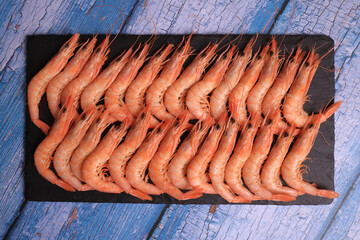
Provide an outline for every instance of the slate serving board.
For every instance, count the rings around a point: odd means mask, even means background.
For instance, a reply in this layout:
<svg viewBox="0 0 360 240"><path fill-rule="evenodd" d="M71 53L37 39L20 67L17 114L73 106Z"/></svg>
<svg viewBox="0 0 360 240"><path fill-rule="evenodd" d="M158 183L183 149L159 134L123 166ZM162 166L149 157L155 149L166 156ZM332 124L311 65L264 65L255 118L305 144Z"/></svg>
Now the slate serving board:
<svg viewBox="0 0 360 240"><path fill-rule="evenodd" d="M125 203L188 204L230 204L218 195L205 195L198 199L183 201L179 201L165 194L158 196L153 196L153 201L143 201L125 193L117 194L108 194L95 191L81 192L68 192L48 182L39 175L35 169L33 156L36 148L45 136L30 120L27 107L26 109L25 162L25 200L37 201L82 202L110 202ZM334 120L333 116L321 125L320 131L328 143L328 145L319 134L316 139L315 144L308 157L312 159L304 162L310 169L308 174L303 174L304 178L310 182L315 182L319 188L334 190ZM27 54L26 58L27 68L27 83L51 59L70 36L62 35L36 35L27 37ZM331 100L334 95L334 51L330 51L322 60L311 84L309 92L311 103L305 103L305 110L310 113L317 112ZM283 40L281 47L281 54L286 55L300 43L303 50L308 51L315 47L318 54L322 56L334 47L334 42L330 37L322 35L292 35L286 36L278 35L276 39L279 43ZM220 42L220 52L226 49L226 45L231 42L237 45L241 51L253 35L243 35L240 40L238 35L193 35L191 45L198 53L211 42ZM132 45L147 41L152 36L146 35L119 35L110 46L111 50L106 65L117 56ZM270 201L255 201L250 204L261 205L271 204L282 205L319 205L330 204L333 200L320 197L311 196L306 194L298 197L295 201L286 203ZM150 51L150 55L166 43L178 44L183 39L183 35L159 35ZM45 94L40 102L40 118L51 125L54 121L47 106ZM271 40L271 35L259 35L253 49L257 50ZM82 35L79 40L83 42L92 37L91 35ZM105 35L98 35L98 44L104 39ZM188 65L195 56L191 56L184 65Z"/></svg>

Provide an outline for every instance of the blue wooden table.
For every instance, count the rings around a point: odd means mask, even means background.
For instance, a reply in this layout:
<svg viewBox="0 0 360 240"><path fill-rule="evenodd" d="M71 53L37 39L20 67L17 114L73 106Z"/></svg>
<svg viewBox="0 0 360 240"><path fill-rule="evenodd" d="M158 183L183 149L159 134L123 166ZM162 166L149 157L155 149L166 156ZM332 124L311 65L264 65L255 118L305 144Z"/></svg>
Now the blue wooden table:
<svg viewBox="0 0 360 240"><path fill-rule="evenodd" d="M111 0L78 0L72 1L36 0L28 1L14 0L0 2L0 70L0 238L69 239L147 239L263 239L360 239L360 140L359 118L360 92L359 76L360 68L360 4L358 0L328 1L289 1L235 0L231 1L209 0L199 1ZM199 33L250 33L325 34L330 36L340 45L336 48L335 63L339 70L336 74L336 101L343 100L343 104L335 115L335 189L340 195L331 205L317 206L303 206L179 205L121 204L26 202L24 198L24 141L26 84L25 79L26 70L25 63L26 35L39 34L72 34L76 32L81 34L106 33L115 32L138 34L183 34L195 31Z"/></svg>

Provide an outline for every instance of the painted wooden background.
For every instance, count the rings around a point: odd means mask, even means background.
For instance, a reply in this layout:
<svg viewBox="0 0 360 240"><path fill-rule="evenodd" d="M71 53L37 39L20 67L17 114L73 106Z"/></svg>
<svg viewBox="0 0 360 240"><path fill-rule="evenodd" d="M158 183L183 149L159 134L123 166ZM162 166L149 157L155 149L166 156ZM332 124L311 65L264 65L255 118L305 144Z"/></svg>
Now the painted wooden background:
<svg viewBox="0 0 360 240"><path fill-rule="evenodd" d="M65 239L191 239L360 239L360 130L359 126L360 84L359 76L360 68L360 4L358 0L328 1L289 1L235 0L231 1L209 0L200 1L130 0L115 1L105 0L77 0L73 1L35 0L27 1L13 0L0 2L0 187L0 238L17 239L52 239L56 238ZM336 73L336 100L344 100L343 104L335 116L336 125L335 166L335 189L341 196L330 205L322 206L240 206L180 205L65 203L26 202L23 195L24 187L23 167L24 161L25 92L25 35L38 34L108 33L111 29L116 32L140 34L153 33L169 34L174 33L189 33L193 31L200 33L255 33L260 32L298 34L325 34L330 36L340 44L336 49L335 62L340 71Z"/></svg>

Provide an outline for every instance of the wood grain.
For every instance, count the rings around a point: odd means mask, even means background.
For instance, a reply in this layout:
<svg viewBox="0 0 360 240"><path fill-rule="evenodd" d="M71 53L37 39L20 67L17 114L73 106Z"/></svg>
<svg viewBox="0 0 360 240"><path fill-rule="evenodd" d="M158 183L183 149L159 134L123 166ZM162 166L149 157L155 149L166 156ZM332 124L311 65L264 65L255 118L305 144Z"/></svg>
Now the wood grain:
<svg viewBox="0 0 360 240"><path fill-rule="evenodd" d="M133 239L145 238L152 234L151 239L280 239L324 239L356 238L359 233L359 182L360 164L358 160L360 132L359 126L359 83L358 76L360 60L358 46L360 45L359 4L355 1L320 1L316 2L304 1L295 3L295 14L287 33L328 34L336 40L340 34L339 40L342 44L336 51L336 65L343 70L337 77L336 89L340 92L336 95L336 100L345 100L336 115L335 187L341 196L329 206L236 206L220 205L215 210L209 205L172 205L162 214L165 205L45 203L29 202L23 205L23 182L25 105L25 35L30 34L58 34L107 32L113 27L115 33L120 28L121 20L117 9L111 7L97 8L98 5L115 5L123 11L125 18L124 33L144 34L149 33L232 33L269 31L272 21L268 25L268 20L275 10L274 1L179 1L148 1L147 8L143 9L144 1L77 1L1 1L0 8L1 23L0 28L0 48L7 51L0 51L0 179L2 183L0 189L0 238L10 229L7 235L10 238L90 238L113 238ZM293 3L289 2L272 29L274 33L284 33L288 27L293 10ZM276 1L276 7L280 8L284 1ZM161 215L161 220L157 226L153 226ZM156 31L149 18L154 20ZM20 207L24 206L20 216Z"/></svg>

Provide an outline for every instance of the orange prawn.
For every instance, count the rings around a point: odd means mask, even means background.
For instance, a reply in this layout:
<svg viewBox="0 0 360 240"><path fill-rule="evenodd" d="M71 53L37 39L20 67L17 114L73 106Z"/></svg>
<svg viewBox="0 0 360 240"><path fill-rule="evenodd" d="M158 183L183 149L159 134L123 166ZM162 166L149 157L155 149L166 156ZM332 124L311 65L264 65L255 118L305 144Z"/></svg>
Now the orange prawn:
<svg viewBox="0 0 360 240"><path fill-rule="evenodd" d="M67 64L62 72L60 73L51 81L46 89L46 93L48 105L51 112L54 118L56 117L60 109L60 102L61 94L66 85L79 75L79 74L91 55L95 46L97 40L94 36L93 39L88 43L83 44L77 51L73 58Z"/></svg>
<svg viewBox="0 0 360 240"><path fill-rule="evenodd" d="M216 88L222 79L232 59L235 50L235 46L232 46L227 53L223 52L218 58L213 66L205 75L203 79L193 85L189 90L186 97L186 105L193 116L201 121L204 121L208 118L212 119L215 124L215 121L210 114L210 106L207 98L210 93Z"/></svg>
<svg viewBox="0 0 360 240"><path fill-rule="evenodd" d="M143 68L129 86L125 94L125 102L128 109L134 117L138 117L138 116L144 108L145 95L146 91L153 81L157 76L162 67L165 62L166 57L169 55L174 45L170 44L164 49L161 49L156 52L154 56L152 56L147 64ZM152 128L158 125L158 122L153 116L150 125Z"/></svg>
<svg viewBox="0 0 360 240"><path fill-rule="evenodd" d="M50 127L45 123L39 119L39 105L41 98L45 92L48 85L51 80L65 67L69 60L73 55L74 50L78 45L79 35L80 34L76 33L64 44L56 55L47 63L45 67L38 72L31 80L28 86L27 96L29 112L31 120L34 124L38 127L47 135ZM64 102L67 100L65 97Z"/></svg>
<svg viewBox="0 0 360 240"><path fill-rule="evenodd" d="M225 181L230 188L238 195L243 197L250 201L257 200L257 197L250 192L243 184L241 172L244 164L249 157L253 146L253 141L257 132L260 119L259 115L247 120L247 123L243 126L240 137L234 149L234 152L226 165L225 170Z"/></svg>
<svg viewBox="0 0 360 240"><path fill-rule="evenodd" d="M122 121L126 118L130 118L133 117L125 104L124 99L125 94L126 90L136 76L139 70L145 62L146 55L149 49L149 44L139 45L139 48L142 47L142 50L137 49L131 57L129 61L118 75L115 80L106 91L105 96L105 105L106 107L118 121Z"/></svg>
<svg viewBox="0 0 360 240"><path fill-rule="evenodd" d="M154 80L152 84L148 89L146 93L146 101L147 105L151 104L151 110L155 117L161 121L174 119L173 115L167 112L163 101L163 97L165 93L169 86L171 86L180 74L184 63L191 53L191 49L190 44L191 36L190 34L183 47L182 44L183 42L180 43L168 61L164 66L159 76Z"/></svg>
<svg viewBox="0 0 360 240"><path fill-rule="evenodd" d="M320 127L320 125L323 121L322 114L317 114L311 116L309 120L305 125L285 159L281 167L281 173L282 177L288 186L308 194L315 196L319 196L329 198L336 198L340 195L333 191L321 189L317 188L313 185L304 181L302 177L302 173L307 170L301 170L301 167L306 166L301 163L306 159L314 143Z"/></svg>
<svg viewBox="0 0 360 240"><path fill-rule="evenodd" d="M83 180L81 173L81 170L83 162L89 154L93 151L100 141L101 135L104 131L114 120L108 111L102 111L105 109L102 107L98 107L98 116L92 124L73 153L70 162L70 167L72 172L78 179Z"/></svg>
<svg viewBox="0 0 360 240"><path fill-rule="evenodd" d="M242 174L244 181L245 185L249 188L249 190L262 199L268 200L281 201L290 201L295 200L295 197L286 195L278 194L273 194L268 190L261 184L260 175L260 170L263 163L267 157L272 143L274 131L278 121L280 120L277 116L273 117L266 117L263 121L262 125L255 139L250 156L246 161L242 169Z"/></svg>
<svg viewBox="0 0 360 240"><path fill-rule="evenodd" d="M98 75L101 69L107 58L107 55L109 51L108 49L109 39L108 35L101 44L97 48L92 54L80 73L77 78L73 80L68 84L66 86L63 90L61 96L61 103L65 102L65 99L72 95L74 99L74 106L77 108L79 104L79 100L83 91Z"/></svg>
<svg viewBox="0 0 360 240"><path fill-rule="evenodd" d="M264 64L265 57L269 49L269 44L267 44L262 50L260 54L256 53L251 62L249 66L241 78L238 84L234 87L229 96L229 108L234 110L234 112L231 112L236 121L240 124L241 128L247 120L246 100L250 91L253 87L259 76Z"/></svg>
<svg viewBox="0 0 360 240"><path fill-rule="evenodd" d="M136 151L141 145L146 137L149 128L151 117L151 109L147 106L144 110L139 116L127 135L123 143L121 144L115 149L108 162L110 174L115 182L117 184L127 193L139 198L143 200L151 200L151 197L144 193L136 189L132 188L127 178L125 178L126 172L126 166L128 162L132 157Z"/></svg>
<svg viewBox="0 0 360 240"><path fill-rule="evenodd" d="M198 149L204 140L208 131L211 126L211 122L204 122L198 121L193 127L190 133L182 143L177 151L174 155L168 167L168 177L173 184L180 189L187 190L193 189L188 182L187 177L187 169L190 162L195 156L198 151Z"/></svg>
<svg viewBox="0 0 360 240"><path fill-rule="evenodd" d="M118 145L126 134L127 130L130 126L131 121L126 120L119 126L113 126L109 131L92 152L86 158L83 164L81 172L84 180L88 185L101 192L114 193L119 193L123 191L118 185L110 181L106 180L106 172L108 169L107 162L113 152Z"/></svg>
<svg viewBox="0 0 360 240"><path fill-rule="evenodd" d="M231 64L228 69L224 78L212 93L210 100L210 112L215 120L219 120L222 115L227 112L227 102L231 91L238 83L244 73L246 67L251 58L252 54L252 48L257 38L253 37L246 46L242 52L236 54L233 59Z"/></svg>
<svg viewBox="0 0 360 240"><path fill-rule="evenodd" d="M51 128L48 136L40 143L35 152L34 156L34 160L35 166L39 174L43 177L48 181L52 183L57 185L65 190L75 192L74 188L57 177L50 167L52 160L52 156L56 149L58 145L62 142L68 131L76 115L76 109L73 108L72 103L73 99L69 98L59 112L57 118L55 122Z"/></svg>
<svg viewBox="0 0 360 240"><path fill-rule="evenodd" d="M58 147L54 155L53 164L56 172L61 179L79 191L84 191L91 190L91 187L87 185L83 185L79 179L72 173L70 167L69 162L74 151L79 144L93 121L97 116L98 112L96 108L94 108L87 112L84 112L80 115L79 115L74 124L70 129L65 137L61 143Z"/></svg>
<svg viewBox="0 0 360 240"><path fill-rule="evenodd" d="M227 201L232 203L236 203L251 202L242 196L236 196L229 186L224 182L225 174L225 168L228 161L234 149L235 144L239 127L234 118L230 117L225 129L224 133L221 139L218 149L215 154L210 164L209 171L209 175L212 185L217 193L223 197Z"/></svg>
<svg viewBox="0 0 360 240"><path fill-rule="evenodd" d="M217 44L208 45L208 46L196 56L192 63L183 71L178 79L166 90L164 98L164 103L168 112L175 116L180 116L186 110L185 103L185 97L190 87L199 81L204 72L206 68L210 63L211 59L215 56L215 51L218 46ZM193 116L190 118L194 118Z"/></svg>
<svg viewBox="0 0 360 240"><path fill-rule="evenodd" d="M197 190L193 190L183 193L181 190L171 183L167 175L167 171L168 165L174 153L180 142L180 138L185 131L188 124L189 119L189 115L185 111L184 115L180 116L179 120L174 120L175 124L168 130L158 149L158 150L151 160L149 164L149 176L153 183L160 189L165 193L179 200L185 200L197 198L203 195Z"/></svg>
<svg viewBox="0 0 360 240"><path fill-rule="evenodd" d="M88 85L84 89L81 95L80 101L82 110L86 111L96 106L96 105L109 87L117 77L119 73L123 68L128 61L130 56L132 53L132 47L124 53L120 55L110 63L110 65L106 68Z"/></svg>
<svg viewBox="0 0 360 240"><path fill-rule="evenodd" d="M271 150L267 159L262 169L261 174L261 182L267 189L273 193L279 194L283 194L292 196L296 197L303 192L287 187L283 186L280 179L280 169L282 164L289 149L291 144L296 136L300 132L293 126L288 129L282 132L278 138L277 141Z"/></svg>
<svg viewBox="0 0 360 240"><path fill-rule="evenodd" d="M166 133L171 126L174 121L167 121L162 123L156 127L142 144L134 155L129 162L126 168L126 178L131 185L135 188L147 194L155 195L159 195L163 193L163 191L153 184L148 183L148 176L145 176L145 173L148 168L149 163L157 151L160 143L163 139Z"/></svg>
<svg viewBox="0 0 360 240"><path fill-rule="evenodd" d="M212 159L216 152L221 138L223 134L225 127L227 118L227 114L224 114L218 123L212 126L209 133L202 146L195 157L193 158L188 167L187 172L188 183L189 182L193 189L202 191L203 193L212 194L216 194L217 192L211 184L207 182L206 172Z"/></svg>

